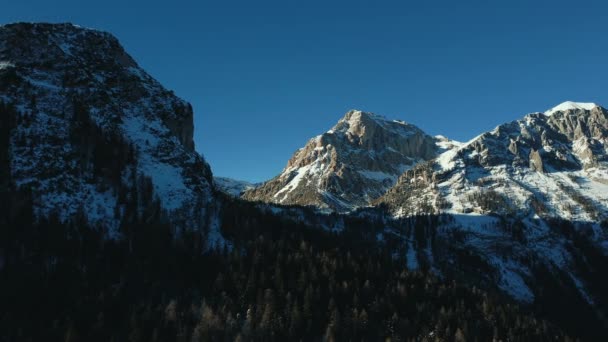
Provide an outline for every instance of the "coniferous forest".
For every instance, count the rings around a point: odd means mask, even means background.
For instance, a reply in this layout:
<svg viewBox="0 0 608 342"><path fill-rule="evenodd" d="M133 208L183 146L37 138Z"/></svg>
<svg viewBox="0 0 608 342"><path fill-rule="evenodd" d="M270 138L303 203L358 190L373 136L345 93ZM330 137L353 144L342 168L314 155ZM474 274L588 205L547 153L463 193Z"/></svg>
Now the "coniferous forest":
<svg viewBox="0 0 608 342"><path fill-rule="evenodd" d="M201 253L199 233L174 234L170 226L162 222L132 223L123 239L106 239L101 228L88 226L84 218L65 224L52 217L33 223L27 193L19 193L20 205L3 211L2 239L3 265L0 274L0 329L3 341L166 341L170 340L185 341L387 340L396 341L421 340L561 340L566 337L556 326L522 311L515 304L481 290L442 280L425 271L410 272L389 254L363 241L353 243L342 236L282 222L269 216L247 213L247 208L235 202L225 210L225 218L233 218L226 231L242 227L231 248L213 249Z"/></svg>
<svg viewBox="0 0 608 342"><path fill-rule="evenodd" d="M386 241L384 245L376 243L375 234L380 228L374 221L345 216L344 229L338 232L325 229L320 225L298 222L260 210L256 205L215 193L220 211L221 233L230 243L209 247L209 229L178 229L170 224L153 189L150 179L129 169L136 160L136 152L118 136L105 133L91 121L82 106L76 105L69 137L76 153L75 158L86 172L102 180L119 194L120 206L115 213L120 222L118 236L110 236L107 227L90 224L84 209L71 219L62 219L58 214L36 215L31 187L16 186L11 177L10 160L11 129L18 124L27 124L27 117L19 116L11 105L0 104L0 173L2 181L0 193L0 341L378 341L538 341L573 340L580 336L593 341L603 330L582 330L578 328L598 326L590 317L595 316L566 298L559 299L563 292L549 271L538 269L539 275L547 274L537 307L524 307L488 287L481 289L461 280L457 275L440 278L423 262L418 270L408 270L402 258L395 255L400 241ZM567 225L554 224L572 237L581 262L598 287L605 283L605 277L597 273L606 259ZM414 221L414 236L420 245L429 241L437 251L446 246L436 246L434 234L435 219L429 217ZM460 261L480 271L485 266L469 254L460 252ZM579 320L564 319L563 311L570 307L581 313Z"/></svg>

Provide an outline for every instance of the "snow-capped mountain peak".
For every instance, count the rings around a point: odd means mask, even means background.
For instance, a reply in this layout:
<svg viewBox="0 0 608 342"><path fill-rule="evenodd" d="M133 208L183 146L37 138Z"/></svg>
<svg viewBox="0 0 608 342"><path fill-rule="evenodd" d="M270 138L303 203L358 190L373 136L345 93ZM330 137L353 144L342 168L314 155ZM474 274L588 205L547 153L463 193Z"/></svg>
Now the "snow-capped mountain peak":
<svg viewBox="0 0 608 342"><path fill-rule="evenodd" d="M568 101L566 101L544 112L545 115L551 115L556 112L560 111L579 110L590 110L596 107L598 107L598 105L594 103L588 103Z"/></svg>

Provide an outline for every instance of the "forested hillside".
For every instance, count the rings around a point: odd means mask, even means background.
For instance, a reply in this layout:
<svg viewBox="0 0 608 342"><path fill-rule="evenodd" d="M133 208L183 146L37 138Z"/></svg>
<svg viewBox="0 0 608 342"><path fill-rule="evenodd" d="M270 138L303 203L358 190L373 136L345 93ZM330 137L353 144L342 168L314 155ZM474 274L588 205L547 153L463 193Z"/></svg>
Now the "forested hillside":
<svg viewBox="0 0 608 342"><path fill-rule="evenodd" d="M21 199L20 204L3 209L0 274L0 329L3 333L2 341L26 340L77 341L176 341L349 340L480 340L561 340L565 337L558 328L519 309L515 303L484 291L437 278L427 271L408 271L401 262L388 253L363 239L364 231L354 231L341 234L329 233L284 221L274 216L261 214L249 205L238 202L228 203L223 215L226 219L226 235L233 237L233 246L201 251L199 235L188 234L174 235L169 225L159 220L146 222L134 221L125 225L122 239L105 239L102 227L89 227L84 219L62 224L54 217L33 222L27 193L11 192L8 196Z"/></svg>

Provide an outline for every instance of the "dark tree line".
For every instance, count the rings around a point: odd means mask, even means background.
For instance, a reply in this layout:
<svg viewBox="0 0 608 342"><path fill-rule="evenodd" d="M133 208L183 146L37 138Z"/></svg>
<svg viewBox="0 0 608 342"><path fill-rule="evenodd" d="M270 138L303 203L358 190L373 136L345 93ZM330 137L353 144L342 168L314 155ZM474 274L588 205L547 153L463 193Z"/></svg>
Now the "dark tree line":
<svg viewBox="0 0 608 342"><path fill-rule="evenodd" d="M16 125L17 115L15 108L10 104L6 104L2 101L0 101L0 187L1 185L0 191L7 191L10 185L9 183L10 179L10 142L11 132L15 125Z"/></svg>

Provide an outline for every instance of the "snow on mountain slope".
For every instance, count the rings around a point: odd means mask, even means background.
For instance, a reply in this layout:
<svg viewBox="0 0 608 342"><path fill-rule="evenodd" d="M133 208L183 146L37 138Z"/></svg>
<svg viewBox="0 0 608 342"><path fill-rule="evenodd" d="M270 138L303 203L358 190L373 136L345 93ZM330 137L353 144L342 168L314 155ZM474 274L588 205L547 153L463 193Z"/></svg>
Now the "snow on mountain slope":
<svg viewBox="0 0 608 342"><path fill-rule="evenodd" d="M256 185L252 183L245 181L237 180L229 178L223 177L214 177L214 185L221 191L225 193L234 197L240 197L246 190L253 189Z"/></svg>
<svg viewBox="0 0 608 342"><path fill-rule="evenodd" d="M526 115L523 119L504 124L466 143L443 152L436 158L418 165L401 176L396 185L374 203L386 206L397 218L423 214L449 214L450 219L441 224L438 233L447 236L452 247L461 245L462 249L478 256L495 271L497 284L516 299L529 302L533 300L534 266L541 263L566 274L588 302L594 302L584 278L585 272L580 269L580 251L574 251L571 237L559 222L569 222L594 246L608 255L608 113L603 107L562 104L551 110L551 115L536 113ZM454 234L461 236L461 240L451 238Z"/></svg>
<svg viewBox="0 0 608 342"><path fill-rule="evenodd" d="M332 210L347 211L360 206L364 206L380 196L396 182L399 175L419 162L434 157L438 149L433 138L427 135L416 127L403 121L389 120L379 115L354 110L348 112L334 127L325 133L309 140L306 146L296 151L281 174L259 186L244 193L244 199L286 204L311 205Z"/></svg>
<svg viewBox="0 0 608 342"><path fill-rule="evenodd" d="M190 105L177 97L146 73L124 50L117 40L110 34L69 24L33 24L22 23L0 26L0 101L15 108L18 114L18 124L11 135L11 163L12 177L17 186L31 188L37 211L44 216L54 212L66 220L82 209L91 221L104 223L111 228L119 226L116 218L123 210L124 194L117 193L117 187L125 187L139 176L151 178L154 192L171 219L179 226L194 228L207 220L205 212L211 200L211 170L202 157L194 151L192 109ZM103 136L94 138L86 135L96 132L93 126L99 127ZM101 160L102 152L106 153L117 160ZM130 149L134 150L135 157L128 157ZM129 160L128 165L118 165L125 160Z"/></svg>
<svg viewBox="0 0 608 342"><path fill-rule="evenodd" d="M405 173L397 184L381 201L392 205L402 215L429 211L451 213L464 213L475 212L481 214L491 213L514 215L525 217L537 215L541 217L557 217L573 220L595 222L606 218L608 211L608 192L606 174L608 166L608 116L605 109L597 106L588 109L575 108L555 111L549 116L538 114L530 114L520 120L502 125L457 148L442 153L435 159Z"/></svg>
<svg viewBox="0 0 608 342"><path fill-rule="evenodd" d="M550 115L554 113L555 112L561 111L576 110L590 110L598 106L597 104L593 103L582 103L578 102L566 101L550 109L545 112L546 115Z"/></svg>

